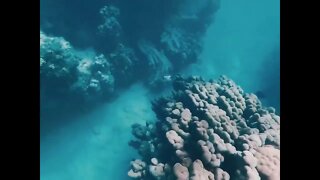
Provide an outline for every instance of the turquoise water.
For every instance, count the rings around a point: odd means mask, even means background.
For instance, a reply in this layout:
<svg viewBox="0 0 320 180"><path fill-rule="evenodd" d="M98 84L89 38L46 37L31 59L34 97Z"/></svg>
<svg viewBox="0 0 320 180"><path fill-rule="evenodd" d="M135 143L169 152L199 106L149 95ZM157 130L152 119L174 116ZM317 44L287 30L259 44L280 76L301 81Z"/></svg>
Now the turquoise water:
<svg viewBox="0 0 320 180"><path fill-rule="evenodd" d="M128 145L129 140L132 138L131 133L131 124L136 123L142 123L146 121L155 118L149 103L151 97L143 86L136 84L131 87L125 92L118 99L111 103L106 104L89 114L74 121L65 118L64 121L72 121L73 123L64 126L41 138L41 158L40 167L41 179L46 180L58 180L56 179L67 180L75 179L79 180L127 179L128 163L133 157L137 156L136 152L131 149Z"/></svg>
<svg viewBox="0 0 320 180"><path fill-rule="evenodd" d="M79 116L72 116L64 117L63 114L56 119L59 125L49 126L45 119L41 119L42 132L40 146L40 180L87 180L128 179L127 174L130 160L139 155L127 143L132 138L131 127L133 123L143 123L148 120L154 120L155 116L151 107L151 100L161 95L150 91L146 85L138 81L123 89L117 97ZM223 73L233 79L248 92L262 91L264 96L262 100L265 105L274 106L279 112L280 106L280 72L279 68L280 52L280 38L279 0L247 0L243 1L231 0L223 0L213 20L204 35L204 46L198 62L187 67L179 73L186 75L200 75L207 79L217 77ZM90 44L92 40L86 41L82 40ZM50 34L55 35L53 30ZM64 33L57 33L59 36ZM168 92L160 92L165 94Z"/></svg>
<svg viewBox="0 0 320 180"><path fill-rule="evenodd" d="M207 78L215 78L222 74L224 74L233 79L247 91L254 92L261 90L265 92L267 99L265 99L265 104L275 107L279 109L280 89L280 0L265 0L261 1L249 0L244 1L226 0L221 3L221 7L218 12L214 22L208 30L205 39L205 45L204 50L201 56L201 61L188 69L183 73L192 74L200 74Z"/></svg>

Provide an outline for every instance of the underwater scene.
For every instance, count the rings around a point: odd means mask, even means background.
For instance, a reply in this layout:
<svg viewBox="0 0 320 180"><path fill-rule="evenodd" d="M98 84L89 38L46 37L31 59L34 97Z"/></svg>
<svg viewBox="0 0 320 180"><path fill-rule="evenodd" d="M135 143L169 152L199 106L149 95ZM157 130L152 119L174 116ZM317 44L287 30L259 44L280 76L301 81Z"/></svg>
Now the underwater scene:
<svg viewBox="0 0 320 180"><path fill-rule="evenodd" d="M47 180L230 180L280 180L280 0L91 0L40 0L40 180Z"/></svg>

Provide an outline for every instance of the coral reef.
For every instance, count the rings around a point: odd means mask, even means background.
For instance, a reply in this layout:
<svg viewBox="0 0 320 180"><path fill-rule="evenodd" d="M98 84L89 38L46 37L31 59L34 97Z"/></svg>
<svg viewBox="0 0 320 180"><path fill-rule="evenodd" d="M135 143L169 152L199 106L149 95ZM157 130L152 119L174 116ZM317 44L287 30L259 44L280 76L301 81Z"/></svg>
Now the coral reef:
<svg viewBox="0 0 320 180"><path fill-rule="evenodd" d="M186 0L177 6L177 11L173 13L166 23L163 31L160 36L160 40L162 47L174 66L175 70L178 71L182 68L189 64L196 62L202 50L202 37L206 31L212 20L214 13L218 10L219 6L219 0L200 0L195 3L194 1Z"/></svg>
<svg viewBox="0 0 320 180"><path fill-rule="evenodd" d="M41 79L45 79L47 83L55 85L57 83L65 83L66 86L70 85L69 83L73 81L77 78L76 75L76 68L78 59L74 55L72 52L72 48L69 42L64 39L60 37L51 37L47 35L40 31L40 74Z"/></svg>
<svg viewBox="0 0 320 180"><path fill-rule="evenodd" d="M110 62L111 65L107 72L110 68L112 73L107 73L110 80L108 84L105 80L103 85L97 85L96 81L100 75L94 74L90 74L96 77L92 81L87 74L79 78L71 76L74 78L79 79L77 85L70 88L79 89L78 93L85 92L86 94L89 89L93 91L99 91L106 87L108 93L112 86L111 74L114 78L115 86L122 87L128 86L138 79L143 80L150 88L157 89L164 86L168 81L163 77L177 73L185 67L190 64L197 61L202 49L202 38L206 30L219 6L219 0L201 0L197 1L185 0L174 1L170 0L158 0L154 1L138 0L134 3L128 0L123 0L119 1L113 0L107 2L97 1L88 4L77 0L72 0L67 2L47 0L41 2L41 27L44 32L64 37L76 49L91 47L99 54L103 54ZM52 70L51 68L52 73L62 74L57 69ZM85 64L86 60L75 60L76 64L80 61ZM76 4L77 10L75 10L73 4ZM90 80L89 86L85 85ZM67 79L66 82L74 82ZM71 58L63 56L61 58ZM66 10L70 8L72 11Z"/></svg>
<svg viewBox="0 0 320 180"><path fill-rule="evenodd" d="M161 37L161 42L166 54L172 61L176 70L179 70L187 65L196 61L201 52L201 48L202 48L200 39L196 37L195 36L192 32L186 32L185 30L178 27L174 27L168 26L162 34Z"/></svg>
<svg viewBox="0 0 320 180"><path fill-rule="evenodd" d="M144 125L136 124L132 125L132 133L136 138L128 143L138 151L142 159L133 160L128 175L135 179L146 179L167 180L174 179L185 180L189 179L198 180L249 179L253 180L262 179L280 179L280 117L275 114L275 109L270 107L263 107L256 95L246 93L231 80L222 75L218 80L203 81L200 77L185 78L178 76L173 79L174 92L172 96L161 98L152 103L158 120L154 122L148 122Z"/></svg>
<svg viewBox="0 0 320 180"><path fill-rule="evenodd" d="M131 83L138 77L136 73L139 68L139 60L134 50L131 48L121 43L119 43L116 48L112 53L108 54L109 59L112 66L111 70L116 80L117 87L122 87Z"/></svg>
<svg viewBox="0 0 320 180"><path fill-rule="evenodd" d="M99 50L104 53L109 53L113 51L119 47L116 46L120 43L124 44L123 43L122 41L123 37L123 32L122 27L119 21L120 9L112 5L107 5L103 7L99 11L102 18L102 24L98 25L97 30L97 37L100 38L96 40L96 49Z"/></svg>
<svg viewBox="0 0 320 180"><path fill-rule="evenodd" d="M117 19L119 17L120 11L117 7L113 6L105 6L100 10L100 14L102 15L104 22L104 23L98 26L98 29L102 36L103 35L119 37L121 34L120 35L121 30L121 26Z"/></svg>
<svg viewBox="0 0 320 180"><path fill-rule="evenodd" d="M146 70L149 75L148 79L150 87L151 86L155 86L163 76L167 75L170 72L172 72L172 65L171 63L163 51L157 49L152 43L145 40L141 40L138 45L139 49L142 53L141 57L143 61L146 66Z"/></svg>
<svg viewBox="0 0 320 180"><path fill-rule="evenodd" d="M97 98L101 98L107 96L108 96L113 92L114 86L114 78L110 71L111 67L110 63L107 60L104 56L105 55L98 55L100 56L96 56L92 59L90 59L82 58L77 67L78 73L78 78L74 85L70 89L79 93L79 95L85 95L85 97L90 98L94 98L94 100L97 100Z"/></svg>
<svg viewBox="0 0 320 180"><path fill-rule="evenodd" d="M111 72L111 65L104 55L95 55L92 57L85 56L78 52L63 38L49 36L40 31L40 81L42 96L44 98L48 95L54 96L56 98L62 100L67 99L72 96L73 100L86 101L91 101L110 96L114 88L114 78Z"/></svg>

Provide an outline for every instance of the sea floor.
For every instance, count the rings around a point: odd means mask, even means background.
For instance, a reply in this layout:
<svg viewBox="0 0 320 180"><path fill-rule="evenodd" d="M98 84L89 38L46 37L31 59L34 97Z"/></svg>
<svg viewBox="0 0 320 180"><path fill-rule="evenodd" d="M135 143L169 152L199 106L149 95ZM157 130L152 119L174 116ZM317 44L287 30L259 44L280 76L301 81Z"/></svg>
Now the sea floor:
<svg viewBox="0 0 320 180"><path fill-rule="evenodd" d="M150 101L152 98L144 86L137 83L127 90L117 99L82 117L75 120L66 119L66 121L73 122L65 126L60 127L45 136L41 138L40 148L41 152L40 157L40 180L96 180L119 179L128 179L127 174L130 160L138 156L135 150L127 144L132 137L131 132L131 125L134 123L144 123L148 120L155 120Z"/></svg>

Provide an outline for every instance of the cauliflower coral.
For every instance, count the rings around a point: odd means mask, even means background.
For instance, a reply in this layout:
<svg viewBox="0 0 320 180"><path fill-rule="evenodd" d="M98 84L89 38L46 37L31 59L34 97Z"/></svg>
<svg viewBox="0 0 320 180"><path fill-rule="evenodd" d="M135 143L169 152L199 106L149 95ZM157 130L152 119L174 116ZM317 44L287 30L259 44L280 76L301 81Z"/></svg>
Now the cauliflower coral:
<svg viewBox="0 0 320 180"><path fill-rule="evenodd" d="M145 179L168 180L172 179L187 180L208 180L247 179L253 180L264 179L280 180L280 117L275 113L275 109L263 107L256 95L246 93L237 85L225 76L221 76L217 81L205 81L198 77L183 78L175 77L173 81L174 92L172 96L158 99L152 105L158 119L156 122L148 122L144 125L134 124L132 128L132 133L136 138L128 144L137 149L142 158L131 161L131 168L128 174L133 179Z"/></svg>

